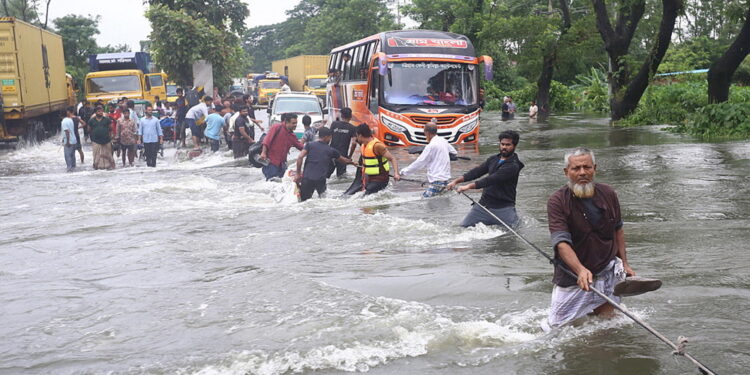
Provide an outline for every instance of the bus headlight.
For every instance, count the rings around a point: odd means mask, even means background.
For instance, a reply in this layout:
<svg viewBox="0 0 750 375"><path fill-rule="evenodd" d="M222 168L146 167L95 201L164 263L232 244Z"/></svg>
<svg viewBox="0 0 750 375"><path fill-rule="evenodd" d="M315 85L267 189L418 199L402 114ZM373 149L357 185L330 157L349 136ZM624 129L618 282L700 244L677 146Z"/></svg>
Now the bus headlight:
<svg viewBox="0 0 750 375"><path fill-rule="evenodd" d="M463 125L459 130L459 132L464 133L469 133L473 131L478 125L479 121L478 117L477 117Z"/></svg>
<svg viewBox="0 0 750 375"><path fill-rule="evenodd" d="M390 130L397 133L403 133L407 132L407 129L403 126L397 123L385 116L381 116L381 122Z"/></svg>

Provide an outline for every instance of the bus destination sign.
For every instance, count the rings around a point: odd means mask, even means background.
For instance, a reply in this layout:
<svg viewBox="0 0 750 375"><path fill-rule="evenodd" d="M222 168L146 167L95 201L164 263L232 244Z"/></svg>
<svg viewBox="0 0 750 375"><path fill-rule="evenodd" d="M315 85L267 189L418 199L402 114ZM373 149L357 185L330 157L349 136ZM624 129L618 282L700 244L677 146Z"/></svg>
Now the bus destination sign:
<svg viewBox="0 0 750 375"><path fill-rule="evenodd" d="M388 47L421 47L444 48L460 48L464 49L467 48L467 41L463 40L449 39L417 38L410 38L388 37Z"/></svg>

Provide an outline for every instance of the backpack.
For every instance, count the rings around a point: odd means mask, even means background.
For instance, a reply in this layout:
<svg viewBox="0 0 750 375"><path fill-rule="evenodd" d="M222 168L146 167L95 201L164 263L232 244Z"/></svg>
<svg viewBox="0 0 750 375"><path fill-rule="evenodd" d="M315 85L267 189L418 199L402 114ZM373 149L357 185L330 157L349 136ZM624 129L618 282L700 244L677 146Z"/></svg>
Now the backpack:
<svg viewBox="0 0 750 375"><path fill-rule="evenodd" d="M188 107L192 108L194 106L199 104L200 100L199 94L195 89L191 89L186 93L185 97L187 101L188 105Z"/></svg>

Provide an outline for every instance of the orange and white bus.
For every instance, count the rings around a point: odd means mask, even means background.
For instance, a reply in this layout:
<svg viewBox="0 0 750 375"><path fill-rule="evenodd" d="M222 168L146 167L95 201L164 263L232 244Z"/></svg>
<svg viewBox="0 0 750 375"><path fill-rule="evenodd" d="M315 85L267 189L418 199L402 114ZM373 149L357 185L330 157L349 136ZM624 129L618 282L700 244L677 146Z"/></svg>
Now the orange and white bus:
<svg viewBox="0 0 750 375"><path fill-rule="evenodd" d="M354 124L366 123L373 128L375 136L389 146L423 145L427 143L423 127L433 118L437 118L438 135L453 143L477 143L479 131L479 64L484 62L484 75L487 80L492 79L492 59L487 56L476 57L473 45L467 37L455 33L423 30L403 30L379 33L355 42L332 49L329 61L329 77L327 87L327 106L329 110L329 121L339 117L341 108L348 107L352 108Z"/></svg>

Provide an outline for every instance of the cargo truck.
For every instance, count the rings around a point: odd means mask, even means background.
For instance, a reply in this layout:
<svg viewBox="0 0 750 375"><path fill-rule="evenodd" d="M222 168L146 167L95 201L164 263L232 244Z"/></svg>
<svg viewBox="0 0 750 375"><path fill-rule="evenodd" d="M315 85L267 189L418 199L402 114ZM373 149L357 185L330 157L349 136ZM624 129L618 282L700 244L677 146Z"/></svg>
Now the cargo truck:
<svg viewBox="0 0 750 375"><path fill-rule="evenodd" d="M272 70L281 74L287 77L290 88L294 91L303 91L306 77L316 75L327 76L328 60L328 55L302 55L272 62Z"/></svg>
<svg viewBox="0 0 750 375"><path fill-rule="evenodd" d="M305 77L302 91L312 93L320 99L322 103L325 103L327 83L328 81L328 75L310 75Z"/></svg>
<svg viewBox="0 0 750 375"><path fill-rule="evenodd" d="M63 112L68 105L75 102L73 87L66 77L62 40L60 36L11 17L0 17L0 104L2 108L0 115L0 142L17 142L22 135L32 139L40 140L57 129Z"/></svg>
<svg viewBox="0 0 750 375"><path fill-rule="evenodd" d="M87 101L94 103L100 100L105 103L123 97L146 100L153 103L157 95L162 100L167 99L167 76L163 73L149 73L152 69L149 54L142 52L126 52L122 53L112 53L89 55L89 65L91 72L87 74L84 83Z"/></svg>

